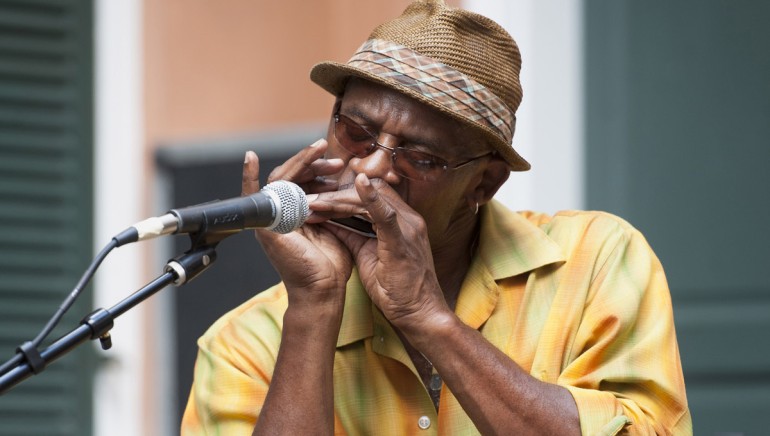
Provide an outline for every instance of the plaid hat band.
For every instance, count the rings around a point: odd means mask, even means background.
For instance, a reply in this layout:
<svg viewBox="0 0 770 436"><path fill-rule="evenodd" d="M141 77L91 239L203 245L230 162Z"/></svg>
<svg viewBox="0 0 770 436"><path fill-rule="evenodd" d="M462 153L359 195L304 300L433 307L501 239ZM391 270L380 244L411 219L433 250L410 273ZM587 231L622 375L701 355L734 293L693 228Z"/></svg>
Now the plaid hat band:
<svg viewBox="0 0 770 436"><path fill-rule="evenodd" d="M484 86L453 68L401 45L380 39L370 39L363 44L348 62L349 66L357 68L414 90L443 107L467 119L487 126L495 131L500 138L508 144L512 141L515 119L515 115L502 100Z"/></svg>

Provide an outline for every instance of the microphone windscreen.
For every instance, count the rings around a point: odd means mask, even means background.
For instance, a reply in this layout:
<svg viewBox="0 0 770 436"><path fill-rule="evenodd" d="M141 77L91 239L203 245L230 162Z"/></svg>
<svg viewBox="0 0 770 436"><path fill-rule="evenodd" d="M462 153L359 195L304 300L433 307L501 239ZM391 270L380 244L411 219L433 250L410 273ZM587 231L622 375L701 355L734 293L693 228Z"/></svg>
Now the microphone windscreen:
<svg viewBox="0 0 770 436"><path fill-rule="evenodd" d="M275 181L265 186L262 191L269 191L276 194L278 198L276 206L276 221L269 229L274 232L283 234L288 233L303 225L309 214L309 207L306 195L302 189L297 185L291 182L285 181Z"/></svg>

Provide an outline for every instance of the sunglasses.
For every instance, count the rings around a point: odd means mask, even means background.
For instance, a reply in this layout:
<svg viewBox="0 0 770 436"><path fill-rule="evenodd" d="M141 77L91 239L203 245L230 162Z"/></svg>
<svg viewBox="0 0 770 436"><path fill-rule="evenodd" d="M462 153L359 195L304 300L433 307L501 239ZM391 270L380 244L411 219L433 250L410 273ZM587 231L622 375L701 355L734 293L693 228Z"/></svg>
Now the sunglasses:
<svg viewBox="0 0 770 436"><path fill-rule="evenodd" d="M446 171L459 169L475 160L495 153L491 152L457 163L453 164L437 156L405 147L389 147L377 142L377 135L371 132L345 115L341 114L337 111L334 115L334 136L341 147L356 157L363 158L371 154L379 147L391 152L392 166L395 173L408 179L420 181L435 181L442 177Z"/></svg>

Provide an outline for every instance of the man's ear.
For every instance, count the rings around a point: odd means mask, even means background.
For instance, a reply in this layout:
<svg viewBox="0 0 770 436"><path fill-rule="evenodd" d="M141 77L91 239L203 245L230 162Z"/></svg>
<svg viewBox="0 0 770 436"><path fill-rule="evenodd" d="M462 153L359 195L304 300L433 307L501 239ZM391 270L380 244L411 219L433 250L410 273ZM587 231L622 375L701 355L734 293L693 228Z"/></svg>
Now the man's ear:
<svg viewBox="0 0 770 436"><path fill-rule="evenodd" d="M333 136L334 123L335 124L333 115L337 113L341 105L342 101L342 94L336 98L329 118L329 122L327 130L327 140Z"/></svg>
<svg viewBox="0 0 770 436"><path fill-rule="evenodd" d="M497 156L493 156L488 162L481 179L474 192L474 201L481 205L485 204L490 201L499 189L507 180L510 175L510 168L506 162Z"/></svg>

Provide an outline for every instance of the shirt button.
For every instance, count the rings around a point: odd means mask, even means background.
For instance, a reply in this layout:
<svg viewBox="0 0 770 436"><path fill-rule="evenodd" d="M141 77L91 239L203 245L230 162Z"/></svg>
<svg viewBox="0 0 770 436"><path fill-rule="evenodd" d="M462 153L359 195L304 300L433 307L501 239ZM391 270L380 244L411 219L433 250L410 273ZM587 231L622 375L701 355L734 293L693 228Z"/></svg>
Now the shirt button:
<svg viewBox="0 0 770 436"><path fill-rule="evenodd" d="M442 385L442 380L439 374L433 374L430 380L429 387L430 390L434 391L438 391L441 389Z"/></svg>
<svg viewBox="0 0 770 436"><path fill-rule="evenodd" d="M430 418L426 416L423 416L418 419L418 427L424 430L429 428L431 424Z"/></svg>

